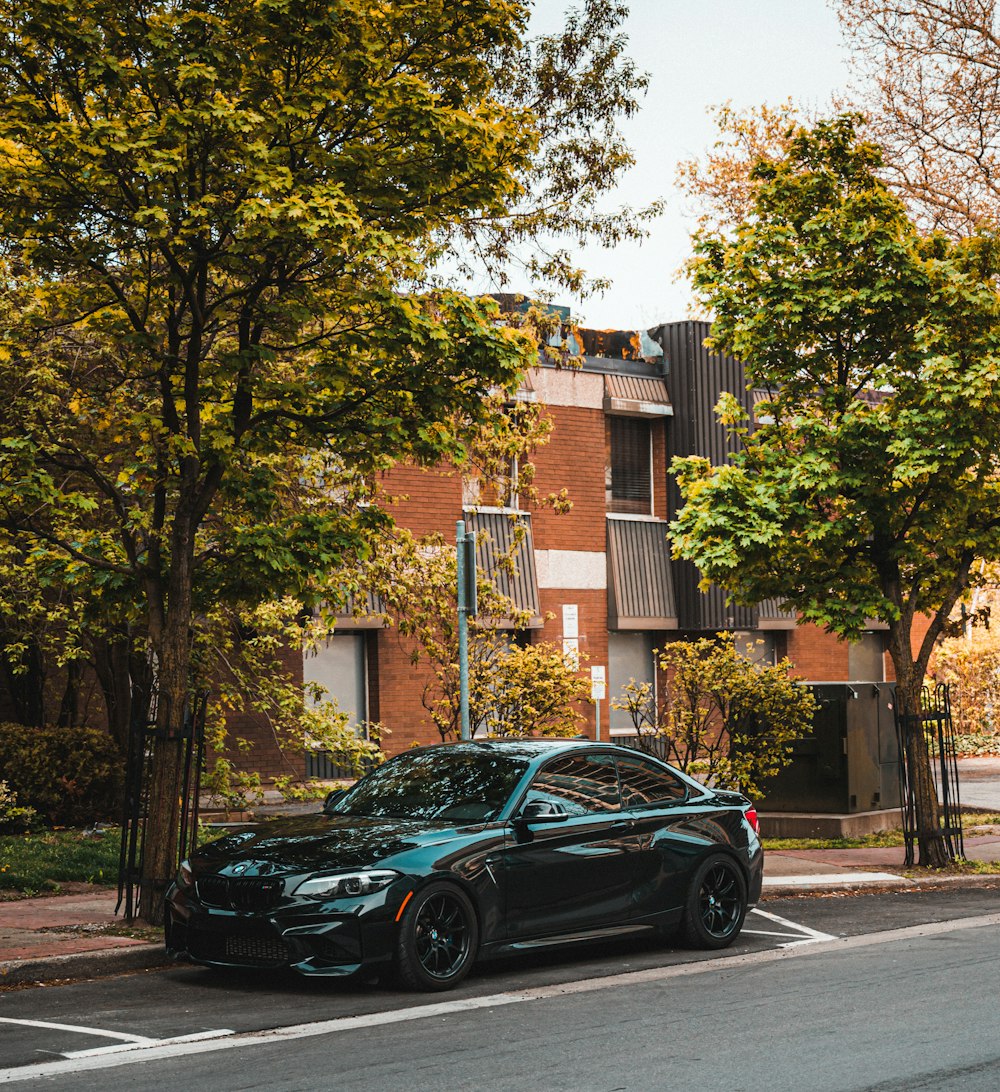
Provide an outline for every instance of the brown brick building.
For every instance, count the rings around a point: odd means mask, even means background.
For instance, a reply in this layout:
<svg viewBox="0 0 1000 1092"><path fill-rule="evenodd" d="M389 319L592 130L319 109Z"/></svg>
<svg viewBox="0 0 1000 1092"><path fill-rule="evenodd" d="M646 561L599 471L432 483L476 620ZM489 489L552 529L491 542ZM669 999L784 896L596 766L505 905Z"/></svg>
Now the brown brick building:
<svg viewBox="0 0 1000 1092"><path fill-rule="evenodd" d="M539 621L525 639L554 641L583 654L582 670L606 667L609 694L599 703L602 738L630 732L630 721L609 702L631 678L653 680L653 650L667 640L727 630L746 635L748 649L771 660L788 655L802 676L816 682L883 681L889 668L882 633L877 625L851 646L810 625L797 626L794 618L769 602L748 610L727 604L721 589L699 592L697 573L688 565L671 561L665 532L679 500L666 468L674 455L699 454L721 462L730 442L712 413L722 389L751 401L740 362L705 350L706 324L682 321L637 334L584 331L577 368L533 368L522 396L542 403L554 424L551 441L535 454L536 484L542 493L567 488L574 507L564 516L545 509L523 515L531 530L521 556L521 595ZM390 754L437 736L421 704L422 677L397 633L372 619L346 620L327 648L304 658L305 676L321 681L357 721L380 721L392 731L383 743ZM464 518L473 529L505 517L504 510L463 505L463 481L454 471L401 468L387 476L388 491L403 497L395 513L398 522L418 533L442 532L453 544L456 520ZM597 710L592 703L585 711L588 735L597 732ZM322 765L310 760L311 772L323 774Z"/></svg>

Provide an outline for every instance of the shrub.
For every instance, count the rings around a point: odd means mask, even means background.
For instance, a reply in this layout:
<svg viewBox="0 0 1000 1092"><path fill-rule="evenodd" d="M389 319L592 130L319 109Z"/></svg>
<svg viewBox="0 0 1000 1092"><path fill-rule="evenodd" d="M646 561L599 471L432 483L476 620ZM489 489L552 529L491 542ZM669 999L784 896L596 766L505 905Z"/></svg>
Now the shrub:
<svg viewBox="0 0 1000 1092"><path fill-rule="evenodd" d="M18 806L16 794L8 788L6 781L0 781L0 833L22 833L28 831L32 827L36 814L34 808Z"/></svg>
<svg viewBox="0 0 1000 1092"><path fill-rule="evenodd" d="M125 763L116 744L106 732L89 728L33 728L15 724L0 724L0 766L10 790L15 794L21 806L33 808L46 823L62 826L86 825L101 820L120 818Z"/></svg>
<svg viewBox="0 0 1000 1092"><path fill-rule="evenodd" d="M751 796L761 795L761 786L790 761L791 744L810 732L815 705L813 695L790 674L791 663L786 659L774 666L757 665L739 653L732 634L720 633L714 637L668 643L656 656L666 682L660 700L656 702L652 685L631 680L611 706L628 712L635 727L640 748L656 752L681 769L718 788L737 789Z"/></svg>
<svg viewBox="0 0 1000 1092"><path fill-rule="evenodd" d="M963 753L996 753L1000 748L1000 638L995 631L974 628L969 637L963 635L942 640L936 648L930 670L936 679L950 684L952 692L952 711L955 731L962 738L959 742Z"/></svg>

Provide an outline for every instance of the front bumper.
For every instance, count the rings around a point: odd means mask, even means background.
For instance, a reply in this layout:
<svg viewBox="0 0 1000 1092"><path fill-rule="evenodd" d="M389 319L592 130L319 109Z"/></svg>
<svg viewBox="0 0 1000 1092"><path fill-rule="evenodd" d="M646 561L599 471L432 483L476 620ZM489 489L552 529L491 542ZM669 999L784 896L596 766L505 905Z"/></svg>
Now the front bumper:
<svg viewBox="0 0 1000 1092"><path fill-rule="evenodd" d="M244 913L204 907L191 895L174 886L166 893L165 940L169 955L209 966L267 969L290 968L302 974L336 976L353 974L363 966L387 962L393 958L395 934L393 918L385 912L384 902L374 907L362 904L347 911L316 912L309 908L296 907L273 913Z"/></svg>

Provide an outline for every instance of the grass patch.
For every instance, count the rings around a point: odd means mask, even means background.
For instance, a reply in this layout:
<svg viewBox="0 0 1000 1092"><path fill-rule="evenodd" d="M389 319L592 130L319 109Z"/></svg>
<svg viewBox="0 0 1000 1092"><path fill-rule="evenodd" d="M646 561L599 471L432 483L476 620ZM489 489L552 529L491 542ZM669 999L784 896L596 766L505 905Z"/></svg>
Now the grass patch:
<svg viewBox="0 0 1000 1092"><path fill-rule="evenodd" d="M936 876L971 875L1000 875L1000 861L983 861L958 858L945 868L922 868L908 870L902 873L906 877L923 879Z"/></svg>
<svg viewBox="0 0 1000 1092"><path fill-rule="evenodd" d="M112 886L117 882L120 836L118 828L111 828L105 831L86 833L76 830L51 831L19 835L0 835L0 890L20 891L29 894L58 891L60 883L81 882Z"/></svg>
<svg viewBox="0 0 1000 1092"><path fill-rule="evenodd" d="M902 829L877 832L862 836L826 839L816 838L765 838L761 841L766 850L831 849L878 848L890 848L904 845Z"/></svg>
<svg viewBox="0 0 1000 1092"><path fill-rule="evenodd" d="M761 840L765 850L782 851L820 849L889 848L901 847L905 844L901 828L854 837L824 839L818 838L765 838ZM972 834L981 828L990 828L1000 826L1000 814L989 811L963 810L963 829L966 835ZM969 864L977 864L981 862L965 862ZM989 867L984 871L993 871Z"/></svg>

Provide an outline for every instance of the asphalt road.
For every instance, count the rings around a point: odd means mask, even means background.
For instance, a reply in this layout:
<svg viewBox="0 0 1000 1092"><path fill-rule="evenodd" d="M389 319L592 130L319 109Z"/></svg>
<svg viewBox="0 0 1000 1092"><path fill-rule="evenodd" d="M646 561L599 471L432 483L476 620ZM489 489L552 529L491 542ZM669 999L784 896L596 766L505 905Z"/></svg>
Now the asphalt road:
<svg viewBox="0 0 1000 1092"><path fill-rule="evenodd" d="M577 1092L657 1089L742 1090L994 1090L1000 1086L1000 1043L993 1016L1000 938L1000 888L770 900L748 919L746 934L721 957L636 941L482 966L459 990L443 995L405 994L385 984L224 975L190 967L77 984L0 993L0 1081L78 1090L199 1088L217 1090L407 1089L573 1090Z"/></svg>

